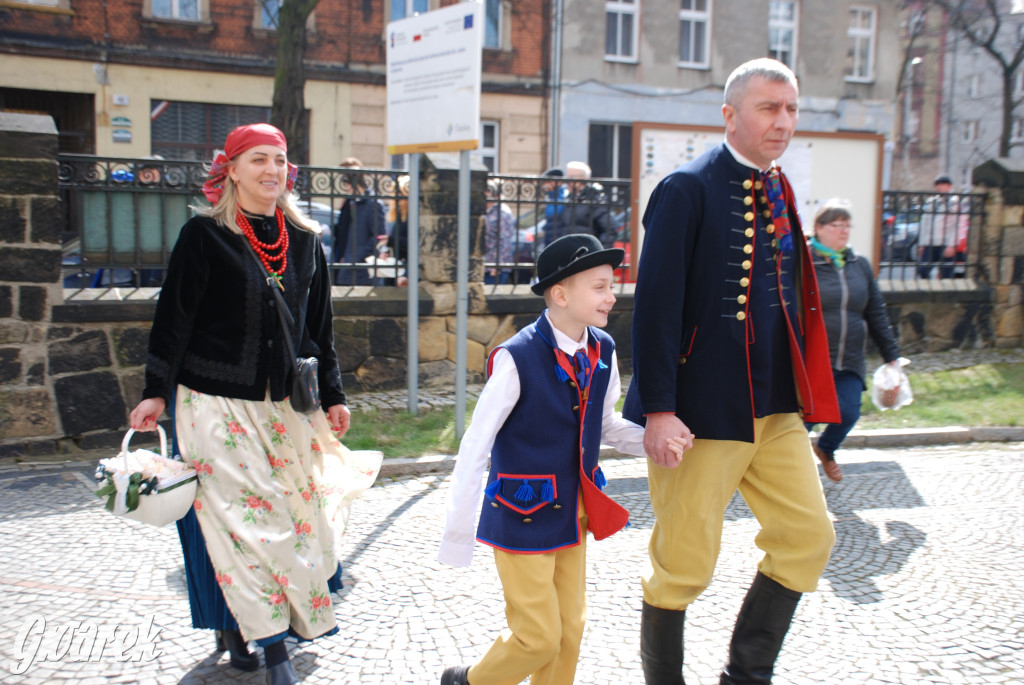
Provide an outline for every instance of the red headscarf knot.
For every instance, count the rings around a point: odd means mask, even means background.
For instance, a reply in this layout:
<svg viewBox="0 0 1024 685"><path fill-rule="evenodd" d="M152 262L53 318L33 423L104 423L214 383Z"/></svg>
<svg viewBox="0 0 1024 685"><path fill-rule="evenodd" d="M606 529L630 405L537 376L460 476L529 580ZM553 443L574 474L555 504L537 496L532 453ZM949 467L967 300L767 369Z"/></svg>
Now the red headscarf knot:
<svg viewBox="0 0 1024 685"><path fill-rule="evenodd" d="M219 153L213 161L207 180L204 184L202 190L205 196L212 204L216 204L222 195L224 182L226 178L230 161L243 152L259 145L273 145L282 149L287 153L287 142L283 133L275 127L265 122L237 127L229 133L226 139L223 152ZM289 162L286 189L291 192L296 181L298 169L296 165Z"/></svg>

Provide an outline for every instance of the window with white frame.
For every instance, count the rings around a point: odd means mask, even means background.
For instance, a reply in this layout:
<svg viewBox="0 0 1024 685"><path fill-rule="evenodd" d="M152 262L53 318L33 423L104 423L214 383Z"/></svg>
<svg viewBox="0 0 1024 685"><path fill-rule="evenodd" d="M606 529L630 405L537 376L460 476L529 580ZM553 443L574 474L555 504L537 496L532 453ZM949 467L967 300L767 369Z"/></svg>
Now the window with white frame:
<svg viewBox="0 0 1024 685"><path fill-rule="evenodd" d="M152 0L152 17L162 19L172 19L186 21L198 21L202 18L200 14L200 4L199 0Z"/></svg>
<svg viewBox="0 0 1024 685"><path fill-rule="evenodd" d="M785 64L792 69L796 69L796 59L798 28L798 3L794 0L771 0L769 10L769 47L768 56L776 59Z"/></svg>
<svg viewBox="0 0 1024 685"><path fill-rule="evenodd" d="M639 0L606 0L606 26L605 59L611 61L626 61L635 62L637 58Z"/></svg>
<svg viewBox="0 0 1024 685"><path fill-rule="evenodd" d="M484 37L483 47L490 49L500 49L502 41L502 0L485 0L484 5Z"/></svg>
<svg viewBox="0 0 1024 685"><path fill-rule="evenodd" d="M429 8L429 0L390 0L391 13L390 20L394 20L412 16L415 14L427 12Z"/></svg>
<svg viewBox="0 0 1024 685"><path fill-rule="evenodd" d="M849 12L849 22L847 32L848 42L845 76L847 81L867 82L874 79L874 64L875 46L877 31L877 8L870 6L851 6Z"/></svg>
<svg viewBox="0 0 1024 685"><path fill-rule="evenodd" d="M679 65L686 67L697 67L701 68L709 66L709 52L711 13L711 6L712 0L680 0L680 10L679 14L680 24Z"/></svg>
<svg viewBox="0 0 1024 685"><path fill-rule="evenodd" d="M498 121L481 120L479 144L477 149L473 154L476 158L486 166L491 173L496 173L499 169L499 154L500 126Z"/></svg>
<svg viewBox="0 0 1024 685"><path fill-rule="evenodd" d="M589 126L588 151L588 163L591 167L593 178L614 178L627 179L631 178L632 147L632 124L592 123Z"/></svg>
<svg viewBox="0 0 1024 685"><path fill-rule="evenodd" d="M963 121L962 132L962 143L971 143L976 141L978 137L978 120Z"/></svg>
<svg viewBox="0 0 1024 685"><path fill-rule="evenodd" d="M972 98L978 98L980 91L980 76L977 74L972 74L967 80L967 97Z"/></svg>

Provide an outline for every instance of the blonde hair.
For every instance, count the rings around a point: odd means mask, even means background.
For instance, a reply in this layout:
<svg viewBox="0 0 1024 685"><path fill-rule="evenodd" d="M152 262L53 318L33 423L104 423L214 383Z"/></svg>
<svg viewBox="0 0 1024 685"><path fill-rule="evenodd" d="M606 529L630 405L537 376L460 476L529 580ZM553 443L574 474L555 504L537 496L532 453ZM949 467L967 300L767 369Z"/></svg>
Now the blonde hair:
<svg viewBox="0 0 1024 685"><path fill-rule="evenodd" d="M237 226L236 217L240 208L236 186L230 175L226 175L223 182L222 193L217 203L210 205L193 204L189 206L197 215L210 218L234 233L242 235L242 230ZM301 229L319 235L321 231L320 224L311 218L301 210L298 204L298 197L293 191L287 191L277 198L276 204L282 211L289 222Z"/></svg>

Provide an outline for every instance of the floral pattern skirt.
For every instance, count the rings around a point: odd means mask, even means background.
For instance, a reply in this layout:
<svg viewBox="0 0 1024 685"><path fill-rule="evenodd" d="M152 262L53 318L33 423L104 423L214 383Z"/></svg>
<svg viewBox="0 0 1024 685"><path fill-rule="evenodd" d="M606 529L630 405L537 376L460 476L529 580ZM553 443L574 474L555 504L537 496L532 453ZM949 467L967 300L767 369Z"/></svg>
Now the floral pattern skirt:
<svg viewBox="0 0 1024 685"><path fill-rule="evenodd" d="M324 413L301 414L294 411L288 401L249 401L204 394L180 385L176 397L176 432L182 458L194 467L200 480L194 505L219 586L245 640L257 640L289 631L309 640L334 630L336 621L327 581L338 568L337 552L347 523L350 502L373 484L381 464L380 452L353 452L344 447L332 431Z"/></svg>

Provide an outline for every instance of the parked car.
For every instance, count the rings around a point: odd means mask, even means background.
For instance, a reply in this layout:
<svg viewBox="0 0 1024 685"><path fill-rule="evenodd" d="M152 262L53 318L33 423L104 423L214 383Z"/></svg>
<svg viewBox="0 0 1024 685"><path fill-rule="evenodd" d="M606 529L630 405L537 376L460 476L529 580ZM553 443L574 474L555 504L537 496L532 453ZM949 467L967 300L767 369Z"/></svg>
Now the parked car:
<svg viewBox="0 0 1024 685"><path fill-rule="evenodd" d="M909 262L916 261L916 247L919 239L922 217L922 212L918 209L909 211L885 215L883 222L883 245L882 260L894 262Z"/></svg>
<svg viewBox="0 0 1024 685"><path fill-rule="evenodd" d="M338 221L339 211L326 204L310 200L300 200L299 207L321 225L320 242L329 263L331 259L331 255L333 235L333 228Z"/></svg>

